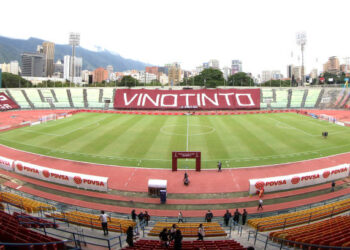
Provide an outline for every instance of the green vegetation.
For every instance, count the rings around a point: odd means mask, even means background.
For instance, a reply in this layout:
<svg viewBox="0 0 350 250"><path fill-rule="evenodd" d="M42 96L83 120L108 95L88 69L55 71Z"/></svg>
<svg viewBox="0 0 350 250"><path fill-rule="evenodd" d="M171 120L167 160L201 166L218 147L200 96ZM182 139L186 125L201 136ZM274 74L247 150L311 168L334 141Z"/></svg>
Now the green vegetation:
<svg viewBox="0 0 350 250"><path fill-rule="evenodd" d="M2 88L12 88L27 87L31 87L32 85L32 83L17 75L5 72L3 73L2 74Z"/></svg>
<svg viewBox="0 0 350 250"><path fill-rule="evenodd" d="M263 114L220 116L172 116L138 115L101 114L95 113L80 113L72 117L43 124L0 133L0 143L23 150L56 157L82 161L115 165L166 168L171 168L171 151L202 151L202 168L216 168L217 161L222 161L224 167L237 167L284 163L320 157L350 151L350 129L326 122L293 113L275 114ZM179 160L179 167L185 167L194 168L194 160ZM321 135L322 131L329 131L329 137L325 140Z"/></svg>
<svg viewBox="0 0 350 250"><path fill-rule="evenodd" d="M215 88L218 86L222 86L224 85L224 81L223 74L220 70L211 68L207 68L209 69L204 69L199 75L189 78L183 79L185 80L179 84L183 86L188 85L201 86L209 88Z"/></svg>

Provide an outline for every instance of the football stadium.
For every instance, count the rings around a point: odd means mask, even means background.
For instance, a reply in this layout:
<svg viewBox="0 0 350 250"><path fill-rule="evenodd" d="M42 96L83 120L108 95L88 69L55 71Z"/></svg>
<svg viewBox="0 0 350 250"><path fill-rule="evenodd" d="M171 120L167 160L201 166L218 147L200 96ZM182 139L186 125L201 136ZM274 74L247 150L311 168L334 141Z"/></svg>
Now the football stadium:
<svg viewBox="0 0 350 250"><path fill-rule="evenodd" d="M162 230L176 239L176 229L180 229L183 237L182 249L255 249L325 249L350 249L350 169L350 91L345 87L222 87L213 89L175 86L171 87L124 88L119 87L23 88L0 88L0 159L1 207L0 249L165 249ZM204 240L197 239L199 230L204 230ZM170 239L168 247L172 249L175 243Z"/></svg>

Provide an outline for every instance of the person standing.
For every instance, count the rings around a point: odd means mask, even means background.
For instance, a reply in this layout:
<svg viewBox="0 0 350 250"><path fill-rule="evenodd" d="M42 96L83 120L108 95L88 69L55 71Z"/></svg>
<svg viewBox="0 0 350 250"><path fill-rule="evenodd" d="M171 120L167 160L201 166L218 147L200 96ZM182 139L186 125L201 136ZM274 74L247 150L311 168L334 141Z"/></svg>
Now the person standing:
<svg viewBox="0 0 350 250"><path fill-rule="evenodd" d="M181 250L182 248L182 241L183 237L181 232L180 229L177 229L175 234L174 243L174 249L177 250Z"/></svg>
<svg viewBox="0 0 350 250"><path fill-rule="evenodd" d="M248 214L246 210L247 209L243 209L242 220L242 225L245 225L247 218Z"/></svg>
<svg viewBox="0 0 350 250"><path fill-rule="evenodd" d="M165 228L160 232L159 236L160 242L161 240L162 246L163 246L167 248L168 246L168 237L167 228Z"/></svg>
<svg viewBox="0 0 350 250"><path fill-rule="evenodd" d="M203 240L205 235L205 232L202 224L200 224L198 228L198 239L196 240Z"/></svg>
<svg viewBox="0 0 350 250"><path fill-rule="evenodd" d="M263 200L261 199L260 198L257 210L259 210L261 208L263 211Z"/></svg>
<svg viewBox="0 0 350 250"><path fill-rule="evenodd" d="M101 225L104 233L104 235L108 235L108 217L106 213L105 215L105 213L102 209L99 219L101 221Z"/></svg>
<svg viewBox="0 0 350 250"><path fill-rule="evenodd" d="M175 234L177 230L176 225L177 224L173 224L170 230L169 239L171 241L175 239Z"/></svg>
<svg viewBox="0 0 350 250"><path fill-rule="evenodd" d="M230 214L229 210L226 210L226 213L224 215L224 220L225 226L228 226L230 218L232 217L231 212Z"/></svg>
<svg viewBox="0 0 350 250"><path fill-rule="evenodd" d="M331 184L332 189L331 187L331 192L334 192L335 186L336 185L334 179Z"/></svg>
<svg viewBox="0 0 350 250"><path fill-rule="evenodd" d="M133 227L131 226L129 226L126 233L127 236L126 241L129 247L133 247L134 246L133 241L134 234L133 229Z"/></svg>
<svg viewBox="0 0 350 250"><path fill-rule="evenodd" d="M139 222L140 224L144 219L144 215L142 211L141 210L138 216Z"/></svg>
<svg viewBox="0 0 350 250"><path fill-rule="evenodd" d="M237 208L236 211L235 210L233 219L238 225L240 217L241 214L238 210Z"/></svg>
<svg viewBox="0 0 350 250"><path fill-rule="evenodd" d="M213 217L213 214L209 209L205 216L206 223L207 222L211 222L211 221Z"/></svg>
<svg viewBox="0 0 350 250"><path fill-rule="evenodd" d="M219 161L217 166L218 168L218 172L221 172L222 165L221 161Z"/></svg>
<svg viewBox="0 0 350 250"><path fill-rule="evenodd" d="M147 227L148 225L148 223L150 219L150 216L147 211L145 211L144 216L144 220L146 224Z"/></svg>
<svg viewBox="0 0 350 250"><path fill-rule="evenodd" d="M182 222L183 224L183 216L181 211L179 211L178 216L178 223Z"/></svg>
<svg viewBox="0 0 350 250"><path fill-rule="evenodd" d="M133 221L137 221L136 220L137 215L134 208L131 213L131 217Z"/></svg>

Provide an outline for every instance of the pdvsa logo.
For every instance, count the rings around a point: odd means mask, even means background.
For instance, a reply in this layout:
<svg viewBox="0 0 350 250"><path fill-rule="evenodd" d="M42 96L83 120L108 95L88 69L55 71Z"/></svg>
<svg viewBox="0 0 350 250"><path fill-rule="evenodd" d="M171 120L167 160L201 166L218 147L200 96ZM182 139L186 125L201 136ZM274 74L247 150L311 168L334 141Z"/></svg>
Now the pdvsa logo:
<svg viewBox="0 0 350 250"><path fill-rule="evenodd" d="M255 187L258 189L262 189L265 185L266 184L262 181L259 181L255 183Z"/></svg>
<svg viewBox="0 0 350 250"><path fill-rule="evenodd" d="M21 163L17 163L16 166L19 171L23 171L23 165Z"/></svg>
<svg viewBox="0 0 350 250"><path fill-rule="evenodd" d="M47 170L43 170L42 174L43 174L44 177L49 178L50 176L50 172Z"/></svg>
<svg viewBox="0 0 350 250"><path fill-rule="evenodd" d="M291 179L291 183L295 185L299 183L300 181L300 177L296 176Z"/></svg>
<svg viewBox="0 0 350 250"><path fill-rule="evenodd" d="M325 179L329 177L330 175L330 171L326 170L328 171L324 171L323 174L323 178L325 178Z"/></svg>
<svg viewBox="0 0 350 250"><path fill-rule="evenodd" d="M82 183L82 178L80 176L76 176L73 178L75 183L79 185L80 184Z"/></svg>

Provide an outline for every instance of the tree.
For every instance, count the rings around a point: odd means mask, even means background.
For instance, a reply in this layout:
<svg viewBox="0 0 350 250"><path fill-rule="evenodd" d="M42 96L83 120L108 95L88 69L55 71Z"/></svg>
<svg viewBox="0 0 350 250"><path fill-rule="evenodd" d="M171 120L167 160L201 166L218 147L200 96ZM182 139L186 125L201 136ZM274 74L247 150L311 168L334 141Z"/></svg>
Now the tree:
<svg viewBox="0 0 350 250"><path fill-rule="evenodd" d="M253 79L244 72L239 72L234 74L230 76L229 75L228 81L228 85L231 86L253 86L254 84L254 83Z"/></svg>
<svg viewBox="0 0 350 250"><path fill-rule="evenodd" d="M199 75L189 78L184 79L180 84L181 85L189 85L204 86L210 88L215 88L218 86L223 85L224 81L223 74L220 70L211 68L207 68L209 69L204 69Z"/></svg>
<svg viewBox="0 0 350 250"><path fill-rule="evenodd" d="M20 76L5 72L3 73L2 74L2 87L5 88L11 88L28 87L32 87L32 83L31 82L26 80Z"/></svg>
<svg viewBox="0 0 350 250"><path fill-rule="evenodd" d="M129 87L136 86L139 84L139 81L131 76L129 75L125 76L123 76L123 77L118 85L119 86L125 86Z"/></svg>

